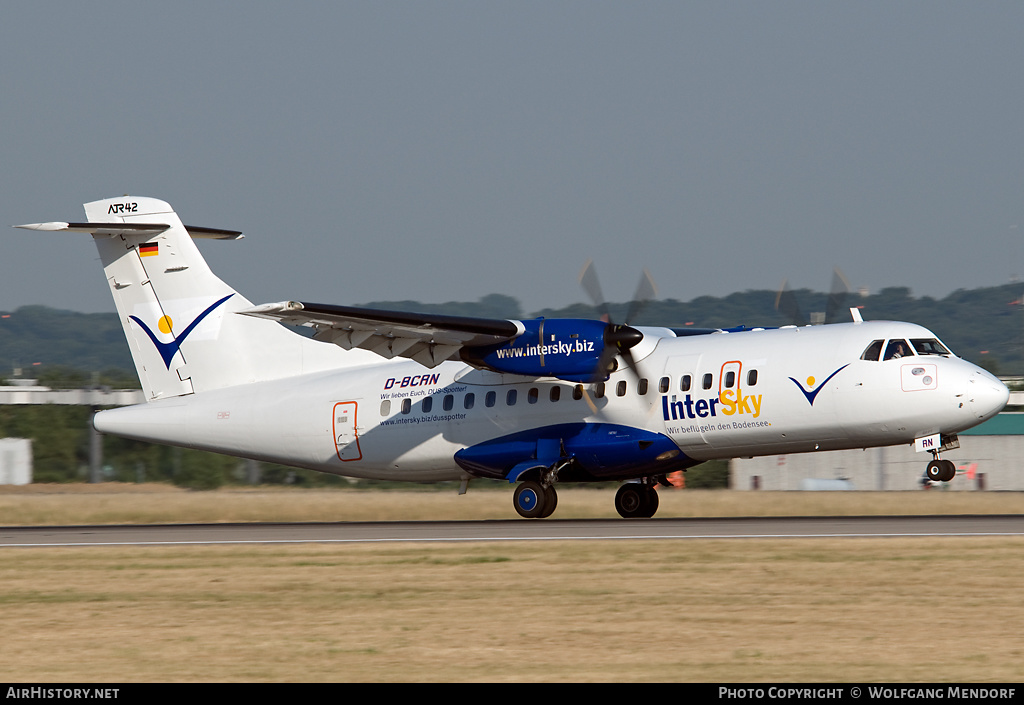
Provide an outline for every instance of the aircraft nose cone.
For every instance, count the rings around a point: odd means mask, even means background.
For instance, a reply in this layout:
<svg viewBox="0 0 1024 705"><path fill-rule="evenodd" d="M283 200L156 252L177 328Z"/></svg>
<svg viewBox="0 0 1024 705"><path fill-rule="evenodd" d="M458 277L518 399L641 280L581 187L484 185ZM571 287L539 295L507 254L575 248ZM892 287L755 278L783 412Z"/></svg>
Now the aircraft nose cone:
<svg viewBox="0 0 1024 705"><path fill-rule="evenodd" d="M969 392L970 406L977 418L984 420L992 417L1004 408L1009 399L1009 389L998 379L986 373L977 372L970 379Z"/></svg>

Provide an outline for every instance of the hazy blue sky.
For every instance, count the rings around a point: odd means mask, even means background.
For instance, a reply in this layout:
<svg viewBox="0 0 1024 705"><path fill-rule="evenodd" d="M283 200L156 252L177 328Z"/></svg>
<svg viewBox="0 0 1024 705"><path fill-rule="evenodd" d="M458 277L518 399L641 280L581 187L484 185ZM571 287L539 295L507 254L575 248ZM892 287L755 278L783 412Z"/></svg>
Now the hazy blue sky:
<svg viewBox="0 0 1024 705"><path fill-rule="evenodd" d="M1017 2L288 2L36 2L5 2L0 31L0 223L84 219L81 203L126 193L167 199L187 224L244 230L246 240L200 244L215 271L255 303L288 299L347 304L385 299L474 300L490 292L516 296L527 311L584 300L576 277L587 257L594 259L610 300L628 300L644 265L651 269L662 297L684 299L780 285L828 289L833 263L842 266L854 287L910 286L919 296L1005 283L1022 274L1024 207L1024 4ZM7 230L0 238L0 310L36 303L82 311L114 311L89 236Z"/></svg>

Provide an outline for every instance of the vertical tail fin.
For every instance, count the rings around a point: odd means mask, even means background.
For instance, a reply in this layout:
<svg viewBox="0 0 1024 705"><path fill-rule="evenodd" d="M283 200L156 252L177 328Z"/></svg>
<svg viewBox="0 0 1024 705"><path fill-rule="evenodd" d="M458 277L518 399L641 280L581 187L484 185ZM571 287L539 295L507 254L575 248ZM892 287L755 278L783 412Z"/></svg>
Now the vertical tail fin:
<svg viewBox="0 0 1024 705"><path fill-rule="evenodd" d="M46 230L68 230L92 232L105 272L146 397L151 400L294 375L339 365L338 348L304 338L275 323L233 313L253 305L212 273L192 238L237 239L241 232L186 227L167 203L153 198L123 197L84 204L88 223L50 223L24 227Z"/></svg>

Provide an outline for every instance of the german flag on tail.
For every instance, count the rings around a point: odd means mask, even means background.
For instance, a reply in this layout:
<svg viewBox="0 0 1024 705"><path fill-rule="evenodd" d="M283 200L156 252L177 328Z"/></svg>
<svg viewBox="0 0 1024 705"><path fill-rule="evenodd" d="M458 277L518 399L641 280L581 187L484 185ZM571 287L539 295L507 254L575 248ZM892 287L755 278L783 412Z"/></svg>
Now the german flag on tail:
<svg viewBox="0 0 1024 705"><path fill-rule="evenodd" d="M141 257L154 256L158 255L158 243L154 242L150 243L144 243L139 245L139 253Z"/></svg>

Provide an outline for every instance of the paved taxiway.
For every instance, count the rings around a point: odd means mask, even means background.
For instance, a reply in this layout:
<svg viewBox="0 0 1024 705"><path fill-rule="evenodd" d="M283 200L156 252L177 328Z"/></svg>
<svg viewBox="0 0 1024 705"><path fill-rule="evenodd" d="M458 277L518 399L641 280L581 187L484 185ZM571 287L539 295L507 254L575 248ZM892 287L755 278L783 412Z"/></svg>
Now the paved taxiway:
<svg viewBox="0 0 1024 705"><path fill-rule="evenodd" d="M49 546L318 543L428 542L485 541L773 538L996 536L1024 536L1024 515L974 515L960 516L838 517L787 517L700 519L590 520L322 523L280 523L37 527L0 527L0 547Z"/></svg>

